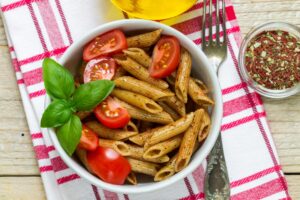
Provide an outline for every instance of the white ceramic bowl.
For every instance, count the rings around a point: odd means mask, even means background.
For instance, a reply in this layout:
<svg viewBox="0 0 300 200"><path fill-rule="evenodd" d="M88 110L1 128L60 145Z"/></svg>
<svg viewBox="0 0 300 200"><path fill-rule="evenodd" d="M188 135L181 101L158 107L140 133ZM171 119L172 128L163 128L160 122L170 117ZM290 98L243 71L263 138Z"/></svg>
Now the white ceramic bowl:
<svg viewBox="0 0 300 200"><path fill-rule="evenodd" d="M205 142L193 156L189 165L185 169L166 180L159 182L150 182L145 180L137 185L114 185L102 181L97 177L88 172L84 167L73 158L68 156L61 146L53 129L47 129L50 136L56 149L66 164L76 172L80 176L84 178L93 184L107 190L120 193L143 193L158 190L170 185L184 178L196 169L207 156L212 148L217 138L220 128L223 110L222 109L222 100L221 91L217 77L214 71L203 52L193 42L180 32L168 26L157 22L144 20L131 19L129 20L121 20L108 23L100 26L92 30L86 35L72 44L61 58L59 62L73 73L74 73L79 65L82 55L83 47L92 39L101 34L113 29L118 28L126 32L131 32L137 30L147 30L162 29L164 34L176 36L179 40L181 45L191 53L193 61L193 65L192 74L205 82L211 92L210 94L215 102L215 105L212 110L212 126L208 137ZM49 97L46 97L45 107L49 105L50 101Z"/></svg>

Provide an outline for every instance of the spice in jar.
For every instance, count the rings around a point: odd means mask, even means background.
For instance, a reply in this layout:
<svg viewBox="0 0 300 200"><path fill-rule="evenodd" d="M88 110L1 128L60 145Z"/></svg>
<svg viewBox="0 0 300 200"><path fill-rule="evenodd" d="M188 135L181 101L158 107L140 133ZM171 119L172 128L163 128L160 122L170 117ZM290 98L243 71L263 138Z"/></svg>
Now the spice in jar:
<svg viewBox="0 0 300 200"><path fill-rule="evenodd" d="M277 30L272 31L265 31L259 34L250 41L246 49L245 58L245 65L247 69L248 73L252 79L260 85L266 88L280 90L290 88L292 87L300 81L300 40L290 33L285 31Z"/></svg>

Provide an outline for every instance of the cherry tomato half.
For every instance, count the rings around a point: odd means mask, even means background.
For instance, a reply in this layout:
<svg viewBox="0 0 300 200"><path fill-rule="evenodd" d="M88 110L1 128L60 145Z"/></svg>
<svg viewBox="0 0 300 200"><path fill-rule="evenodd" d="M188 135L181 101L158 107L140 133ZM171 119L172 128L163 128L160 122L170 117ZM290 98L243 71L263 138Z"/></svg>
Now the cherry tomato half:
<svg viewBox="0 0 300 200"><path fill-rule="evenodd" d="M163 36L158 42L155 47L153 52L152 61L151 65L149 69L150 76L154 78L164 78L171 74L174 70L175 71L179 63L180 59L180 46L179 42L177 38L172 36Z"/></svg>
<svg viewBox="0 0 300 200"><path fill-rule="evenodd" d="M98 120L104 125L110 128L121 128L125 126L130 120L130 116L127 110L124 108L117 102L111 97L107 97L104 101L99 104L94 110L95 115Z"/></svg>
<svg viewBox="0 0 300 200"><path fill-rule="evenodd" d="M110 31L98 36L94 39L87 45L85 47L83 53L83 60L88 61L97 57L111 54L121 52L122 50L127 48L127 43L126 38L124 34L121 30L116 29L111 31Z"/></svg>
<svg viewBox="0 0 300 200"><path fill-rule="evenodd" d="M95 133L90 129L87 126L83 125L82 126L82 133L78 147L82 148L83 149L91 151L95 150L98 146L98 137L96 133Z"/></svg>
<svg viewBox="0 0 300 200"><path fill-rule="evenodd" d="M106 79L107 80L111 80L115 73L116 69L116 64L114 60L114 59L107 57L101 57L101 58L90 60L87 64L84 71L84 83L90 82L90 81Z"/></svg>
<svg viewBox="0 0 300 200"><path fill-rule="evenodd" d="M128 161L122 156L118 153L112 149L99 146L98 147L95 151L88 151L87 154L87 159L90 169L99 177L104 181L113 184L117 184L119 185L124 184L126 178L130 172L131 171L131 167Z"/></svg>

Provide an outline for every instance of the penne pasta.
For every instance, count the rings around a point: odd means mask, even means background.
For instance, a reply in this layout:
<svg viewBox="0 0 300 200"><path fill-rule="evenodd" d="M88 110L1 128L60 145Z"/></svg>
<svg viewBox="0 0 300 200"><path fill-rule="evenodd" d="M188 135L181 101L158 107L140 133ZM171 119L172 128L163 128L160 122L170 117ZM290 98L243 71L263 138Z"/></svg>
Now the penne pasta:
<svg viewBox="0 0 300 200"><path fill-rule="evenodd" d="M144 146L145 143L147 139L149 139L153 134L153 132L150 132L146 131L146 132L138 134L138 135L128 138L130 139L128 140L140 146Z"/></svg>
<svg viewBox="0 0 300 200"><path fill-rule="evenodd" d="M129 149L128 144L125 143L125 142L113 140L109 140L100 138L99 141L99 146L100 146L113 149L114 150L123 156L129 156L130 154L130 153Z"/></svg>
<svg viewBox="0 0 300 200"><path fill-rule="evenodd" d="M117 101L123 106L121 107L126 108L131 118L145 121L158 123L161 124L168 124L172 122L173 122L173 120L169 114L163 111L159 113L150 113L135 107L130 105L123 101L119 100Z"/></svg>
<svg viewBox="0 0 300 200"><path fill-rule="evenodd" d="M127 44L129 48L132 47L137 47L142 48L151 46L156 43L159 39L161 35L162 31L161 29L157 29L157 30L150 32L133 36L127 38Z"/></svg>
<svg viewBox="0 0 300 200"><path fill-rule="evenodd" d="M122 77L126 75L127 73L127 72L124 68L120 67L117 67L115 73L115 74L112 79L114 80L120 77Z"/></svg>
<svg viewBox="0 0 300 200"><path fill-rule="evenodd" d="M184 134L179 150L178 155L175 166L175 171L178 172L180 171L187 166L189 162L193 152L197 138L200 129L202 124L202 119L204 114L204 110L203 109L199 109L195 111L195 112L193 120L190 126Z"/></svg>
<svg viewBox="0 0 300 200"><path fill-rule="evenodd" d="M165 166L163 167L156 173L154 177L154 181L161 181L166 179L174 175L175 173L175 165L178 154L175 154Z"/></svg>
<svg viewBox="0 0 300 200"><path fill-rule="evenodd" d="M139 124L139 130L140 132L144 132L152 128L153 128L154 124L151 122L144 121L140 121Z"/></svg>
<svg viewBox="0 0 300 200"><path fill-rule="evenodd" d="M138 63L132 59L124 55L119 55L114 57L116 62L120 65L129 73L138 79L142 80L151 84L159 88L163 89L167 89L168 87L168 83L161 79L155 79L151 77L147 69L143 67Z"/></svg>
<svg viewBox="0 0 300 200"><path fill-rule="evenodd" d="M128 144L130 154L129 157L144 161L147 161L155 163L165 163L169 161L169 157L166 155L160 156L162 157L152 158L143 158L144 152L144 148L139 146L134 145L130 145Z"/></svg>
<svg viewBox="0 0 300 200"><path fill-rule="evenodd" d="M210 116L209 115L207 111L205 111L203 116L202 121L201 127L198 134L198 141L201 142L208 136L210 130L211 124Z"/></svg>
<svg viewBox="0 0 300 200"><path fill-rule="evenodd" d="M116 140L125 140L132 136L137 135L138 133L138 132L122 130L120 129L111 129L106 127L99 123L95 121L90 121L85 124L85 125L91 129L96 133L97 133L99 137L107 139Z"/></svg>
<svg viewBox="0 0 300 200"><path fill-rule="evenodd" d="M79 111L75 114L81 119L79 120L82 120L86 118L92 114L94 112L90 111Z"/></svg>
<svg viewBox="0 0 300 200"><path fill-rule="evenodd" d="M176 113L178 112L175 111L165 103L163 102L158 102L158 103L162 108L162 109L166 112L171 116L173 120L177 120L181 117Z"/></svg>
<svg viewBox="0 0 300 200"><path fill-rule="evenodd" d="M177 70L175 84L175 93L179 100L180 100L185 103L187 103L187 98L189 82L192 65L192 60L191 56L189 52L182 48L181 50L181 54L179 66Z"/></svg>
<svg viewBox="0 0 300 200"><path fill-rule="evenodd" d="M161 157L165 155L179 147L181 142L182 138L181 136L175 136L177 137L171 138L169 139L160 143L156 144L152 146L146 150L143 156L144 159L152 159Z"/></svg>
<svg viewBox="0 0 300 200"><path fill-rule="evenodd" d="M126 179L130 184L135 185L137 184L137 178L134 172L131 171L128 175Z"/></svg>
<svg viewBox="0 0 300 200"><path fill-rule="evenodd" d="M171 97L166 97L159 99L162 101L163 101L178 113L182 116L185 116L186 112L184 103L177 98L178 97L173 96Z"/></svg>
<svg viewBox="0 0 300 200"><path fill-rule="evenodd" d="M198 85L204 94L207 94L208 93L208 89L206 85L200 80L195 78L192 78Z"/></svg>
<svg viewBox="0 0 300 200"><path fill-rule="evenodd" d="M171 92L167 90L163 90L151 84L134 78L129 76L122 76L124 77L120 77L114 80L116 87L140 94L146 97L150 98L154 100L157 100L164 97L169 97L174 96L174 93Z"/></svg>
<svg viewBox="0 0 300 200"><path fill-rule="evenodd" d="M169 84L170 85L175 87L176 75L176 71L174 72L170 75L166 77L166 80Z"/></svg>
<svg viewBox="0 0 300 200"><path fill-rule="evenodd" d="M188 93L192 100L199 105L212 105L214 104L213 100L210 99L202 90L198 85L193 79L190 79L189 84Z"/></svg>
<svg viewBox="0 0 300 200"><path fill-rule="evenodd" d="M127 50L123 50L123 53L129 57L133 59L143 66L147 68L149 68L151 64L151 59L149 55L142 49L138 48L128 48Z"/></svg>
<svg viewBox="0 0 300 200"><path fill-rule="evenodd" d="M128 123L124 128L125 131L134 132L138 132L139 131L136 125L131 121L128 122Z"/></svg>
<svg viewBox="0 0 300 200"><path fill-rule="evenodd" d="M91 173L93 173L89 166L86 155L87 151L84 149L77 147L75 152L78 158L87 170Z"/></svg>
<svg viewBox="0 0 300 200"><path fill-rule="evenodd" d="M142 161L130 158L127 158L128 161L131 167L131 170L134 172L140 173L152 176L156 176L155 175L157 172L158 165L153 163Z"/></svg>
<svg viewBox="0 0 300 200"><path fill-rule="evenodd" d="M178 120L174 122L164 126L152 129L147 132L150 132L154 134L146 141L145 146L145 147L149 146L148 147L166 140L178 135L183 132L189 127L192 122L194 115L194 113L192 112Z"/></svg>
<svg viewBox="0 0 300 200"><path fill-rule="evenodd" d="M132 105L146 111L150 113L159 113L163 111L163 109L154 101L153 100L139 94L135 93L125 90L118 89L114 89L111 94L119 99Z"/></svg>

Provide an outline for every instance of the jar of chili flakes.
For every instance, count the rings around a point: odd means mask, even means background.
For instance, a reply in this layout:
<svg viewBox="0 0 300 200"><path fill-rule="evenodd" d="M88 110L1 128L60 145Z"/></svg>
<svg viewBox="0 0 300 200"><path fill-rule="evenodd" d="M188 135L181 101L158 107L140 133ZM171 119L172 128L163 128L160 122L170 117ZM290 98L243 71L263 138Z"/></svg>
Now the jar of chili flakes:
<svg viewBox="0 0 300 200"><path fill-rule="evenodd" d="M271 22L257 27L248 33L244 39L241 46L239 56L239 62L240 72L245 82L246 82L255 90L262 95L271 98L283 98L288 97L300 91L300 28L291 24L280 22Z"/></svg>

